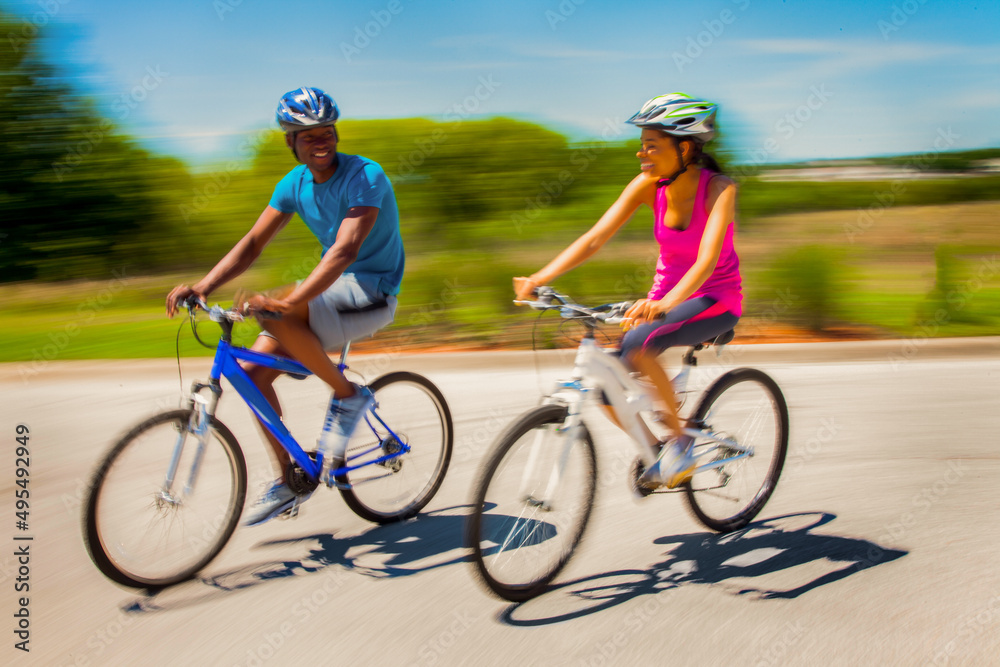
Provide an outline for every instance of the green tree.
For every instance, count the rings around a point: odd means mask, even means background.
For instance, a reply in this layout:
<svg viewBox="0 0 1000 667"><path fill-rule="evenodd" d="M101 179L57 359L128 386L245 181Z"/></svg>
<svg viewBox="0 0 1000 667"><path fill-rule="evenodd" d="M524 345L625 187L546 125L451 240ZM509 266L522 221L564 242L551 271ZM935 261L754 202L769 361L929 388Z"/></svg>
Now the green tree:
<svg viewBox="0 0 1000 667"><path fill-rule="evenodd" d="M57 71L39 58L36 31L24 29L28 24L0 11L0 35L8 35L11 48L0 51L0 208L3 212L0 242L0 281L106 276L111 269L128 261L145 228L162 229L169 226L158 185L160 177L169 173L179 189L185 188L186 171L177 161L154 157L132 145L108 119L100 117L83 97L58 80ZM147 268L152 257L144 254L141 263Z"/></svg>

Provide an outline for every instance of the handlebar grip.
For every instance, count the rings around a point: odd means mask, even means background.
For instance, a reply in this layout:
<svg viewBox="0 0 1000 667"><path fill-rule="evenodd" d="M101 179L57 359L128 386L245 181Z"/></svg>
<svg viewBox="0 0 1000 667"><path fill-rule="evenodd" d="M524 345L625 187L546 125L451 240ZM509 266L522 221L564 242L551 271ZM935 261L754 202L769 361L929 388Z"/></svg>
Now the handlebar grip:
<svg viewBox="0 0 1000 667"><path fill-rule="evenodd" d="M186 309L190 311L198 307L199 307L206 311L209 309L207 303L202 299L196 295L192 294L179 302L178 306Z"/></svg>

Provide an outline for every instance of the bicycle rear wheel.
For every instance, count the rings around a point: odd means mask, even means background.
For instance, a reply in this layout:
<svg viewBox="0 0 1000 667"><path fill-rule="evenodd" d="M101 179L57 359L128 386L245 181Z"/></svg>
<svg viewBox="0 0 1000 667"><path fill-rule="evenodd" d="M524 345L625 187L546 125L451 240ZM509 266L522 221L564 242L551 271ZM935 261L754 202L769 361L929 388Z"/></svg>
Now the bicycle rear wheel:
<svg viewBox="0 0 1000 667"><path fill-rule="evenodd" d="M474 489L473 507L466 526L466 545L472 549L475 572L489 590L508 601L524 601L540 594L566 564L581 539L592 508L596 483L596 458L590 433L582 423L572 433L562 429L567 416L567 407L547 404L524 414L502 435L484 463Z"/></svg>
<svg viewBox="0 0 1000 667"><path fill-rule="evenodd" d="M433 497L439 488L449 465L453 442L453 431L451 415L443 395L428 379L410 372L393 372L377 379L368 386L376 397L375 407L365 415L365 423L360 423L348 446L346 463L333 462L335 466L357 466L401 451L404 445L411 450L380 463L369 464L335 477L347 505L361 517L380 524L407 519L417 514Z"/></svg>
<svg viewBox="0 0 1000 667"><path fill-rule="evenodd" d="M717 436L734 440L741 448L749 448L752 453L712 469L697 473L684 487L690 507L696 517L708 528L721 532L730 532L744 527L758 514L773 493L785 460L788 440L788 410L783 396L777 385L767 374L755 369L743 368L725 373L704 394L693 416L694 420L704 423L705 430ZM740 456L741 451L704 438L695 441L695 454L717 445L715 456L699 458L699 465Z"/></svg>
<svg viewBox="0 0 1000 667"><path fill-rule="evenodd" d="M191 425L192 409L164 412L137 425L112 447L93 476L84 508L84 535L89 554L100 571L115 582L129 587L161 587L187 580L205 566L222 550L235 528L246 497L246 463L235 437L223 424L212 418L202 451ZM176 470L171 481L167 471Z"/></svg>

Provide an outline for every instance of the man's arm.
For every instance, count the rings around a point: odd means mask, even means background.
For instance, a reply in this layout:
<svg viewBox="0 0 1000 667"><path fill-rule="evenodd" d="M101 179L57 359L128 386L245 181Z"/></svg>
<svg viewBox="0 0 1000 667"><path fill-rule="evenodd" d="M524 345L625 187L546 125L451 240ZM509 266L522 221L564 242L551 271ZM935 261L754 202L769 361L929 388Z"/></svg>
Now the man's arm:
<svg viewBox="0 0 1000 667"><path fill-rule="evenodd" d="M193 286L181 285L174 288L167 297L166 307L168 316L173 316L180 301L192 295L205 298L220 286L238 276L248 269L278 232L285 226L294 214L281 212L267 205L251 229L217 264L205 277Z"/></svg>
<svg viewBox="0 0 1000 667"><path fill-rule="evenodd" d="M335 241L309 276L298 285L288 296L281 300L265 300L260 303L252 301L255 307L285 312L302 303L307 303L321 294L337 280L348 266L356 260L362 244L374 226L379 212L379 208L366 206L356 206L349 209L340 227Z"/></svg>

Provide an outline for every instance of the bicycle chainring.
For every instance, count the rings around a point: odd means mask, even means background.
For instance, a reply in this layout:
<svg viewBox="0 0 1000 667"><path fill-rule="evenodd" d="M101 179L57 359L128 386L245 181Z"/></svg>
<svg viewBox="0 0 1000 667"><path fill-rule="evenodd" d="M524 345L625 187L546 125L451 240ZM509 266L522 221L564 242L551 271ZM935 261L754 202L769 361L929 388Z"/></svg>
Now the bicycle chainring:
<svg viewBox="0 0 1000 667"><path fill-rule="evenodd" d="M293 461L287 466L285 477L285 481L291 491L300 496L309 494L317 488L318 484L318 480L311 479L299 465ZM315 462L315 454L309 452L308 456Z"/></svg>
<svg viewBox="0 0 1000 667"><path fill-rule="evenodd" d="M638 483L641 476L645 471L645 467L644 463L640 457L636 457L631 465L628 476L629 488L632 493L642 497L652 494L654 490Z"/></svg>

